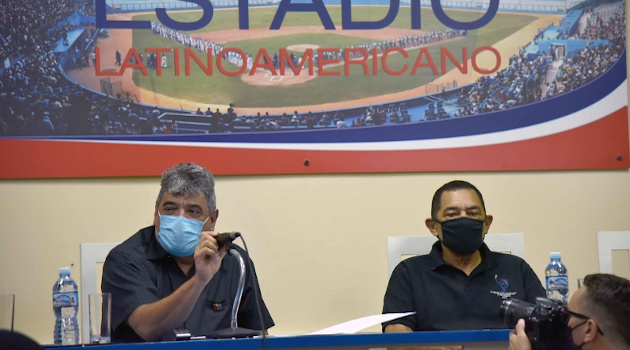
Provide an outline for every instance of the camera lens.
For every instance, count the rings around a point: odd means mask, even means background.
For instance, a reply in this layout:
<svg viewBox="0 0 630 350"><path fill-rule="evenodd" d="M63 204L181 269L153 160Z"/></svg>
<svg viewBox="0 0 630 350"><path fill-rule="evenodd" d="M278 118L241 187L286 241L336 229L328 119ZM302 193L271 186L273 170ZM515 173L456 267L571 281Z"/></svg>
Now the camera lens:
<svg viewBox="0 0 630 350"><path fill-rule="evenodd" d="M515 299L509 299L503 301L500 307L500 314L503 319L504 323L510 328L514 327L520 318L527 320L529 320L533 313L535 309L535 305L526 302L521 300Z"/></svg>

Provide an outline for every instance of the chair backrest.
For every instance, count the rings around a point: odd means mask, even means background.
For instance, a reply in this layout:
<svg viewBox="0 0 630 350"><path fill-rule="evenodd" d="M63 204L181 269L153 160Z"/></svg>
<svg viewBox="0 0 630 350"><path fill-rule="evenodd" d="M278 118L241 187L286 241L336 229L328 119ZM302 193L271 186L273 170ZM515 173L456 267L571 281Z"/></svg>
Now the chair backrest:
<svg viewBox="0 0 630 350"><path fill-rule="evenodd" d="M98 264L102 264L105 260L110 250L117 246L121 242L110 242L108 243L81 243L80 248L81 279L80 288L80 302L81 324L80 328L82 339L82 343L89 344L89 310L88 295L94 293L100 293L97 282L97 268Z"/></svg>
<svg viewBox="0 0 630 350"><path fill-rule="evenodd" d="M388 260L388 276L391 276L394 269L400 262L403 257L428 254L430 252L432 245L436 242L437 238L432 236L391 236L387 238ZM523 233L504 233L500 234L486 234L484 241L492 251L507 253L524 258L524 240Z"/></svg>
<svg viewBox="0 0 630 350"><path fill-rule="evenodd" d="M630 231L601 231L597 233L599 265L599 272L604 273L613 273L613 250L623 250L630 251Z"/></svg>

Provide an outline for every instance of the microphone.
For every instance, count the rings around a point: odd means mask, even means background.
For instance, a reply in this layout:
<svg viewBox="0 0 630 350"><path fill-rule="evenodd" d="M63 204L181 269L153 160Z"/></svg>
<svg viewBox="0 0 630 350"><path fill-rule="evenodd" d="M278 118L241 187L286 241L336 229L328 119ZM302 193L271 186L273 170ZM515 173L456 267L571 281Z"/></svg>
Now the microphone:
<svg viewBox="0 0 630 350"><path fill-rule="evenodd" d="M238 237L241 236L241 232L226 232L224 233L219 233L216 239L217 243L219 247L220 248L228 244L229 244Z"/></svg>
<svg viewBox="0 0 630 350"><path fill-rule="evenodd" d="M239 268L239 276L236 294L232 305L230 326L231 327L213 331L207 336L218 339L227 338L242 338L251 337L263 334L263 341L264 339L264 325L262 320L262 316L258 299L257 288L252 288L254 289L256 304L263 329L259 331L241 327L239 327L237 318L240 305L245 286L246 272L246 267L245 260L237 249L230 249L229 254L236 258ZM217 242L220 247L225 244L230 244L237 237L242 235L238 232L229 232L225 233L220 233L217 237ZM242 238L245 249L247 252L247 247L243 238ZM251 263L248 258L248 262Z"/></svg>

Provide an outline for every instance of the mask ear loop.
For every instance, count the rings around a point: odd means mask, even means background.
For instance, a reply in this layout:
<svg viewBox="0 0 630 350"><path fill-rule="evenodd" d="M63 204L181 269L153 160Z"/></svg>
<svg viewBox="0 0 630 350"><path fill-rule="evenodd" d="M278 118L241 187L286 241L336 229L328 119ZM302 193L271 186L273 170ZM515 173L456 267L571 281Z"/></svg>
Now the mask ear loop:
<svg viewBox="0 0 630 350"><path fill-rule="evenodd" d="M568 330L569 328L569 336L570 342L576 345L577 347L577 349L581 349L586 343L586 341L584 341L579 345L578 345L573 342L573 331L588 322L588 319L585 320L574 327L570 327L567 325Z"/></svg>
<svg viewBox="0 0 630 350"><path fill-rule="evenodd" d="M567 324L570 317L570 316L585 320L585 321L579 324L572 328L571 327L571 331L572 331L578 327L585 323L590 319L592 320L590 317L582 314L565 309L564 313L568 315L567 322ZM597 330L601 335L604 335L604 333L599 326L595 320L593 320L596 324Z"/></svg>

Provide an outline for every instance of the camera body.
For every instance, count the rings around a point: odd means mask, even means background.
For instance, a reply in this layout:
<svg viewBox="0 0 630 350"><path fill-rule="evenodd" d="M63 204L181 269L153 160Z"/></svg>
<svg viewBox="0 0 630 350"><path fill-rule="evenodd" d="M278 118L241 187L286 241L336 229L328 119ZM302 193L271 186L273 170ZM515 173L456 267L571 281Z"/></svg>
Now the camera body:
<svg viewBox="0 0 630 350"><path fill-rule="evenodd" d="M525 319L525 330L532 345L532 350L555 350L571 348L572 342L570 338L567 325L569 316L566 312L566 306L556 301L550 299L538 297L535 304L516 299L512 299L504 300L500 308L500 312L505 324L512 329L520 318Z"/></svg>

